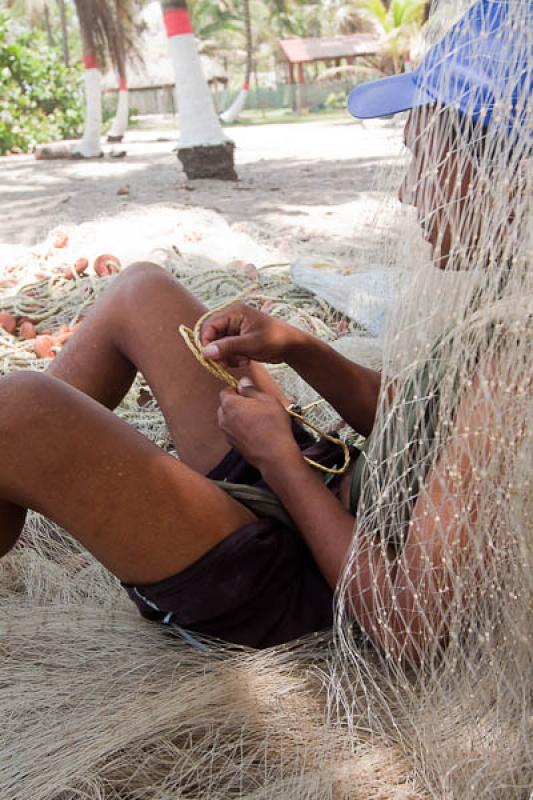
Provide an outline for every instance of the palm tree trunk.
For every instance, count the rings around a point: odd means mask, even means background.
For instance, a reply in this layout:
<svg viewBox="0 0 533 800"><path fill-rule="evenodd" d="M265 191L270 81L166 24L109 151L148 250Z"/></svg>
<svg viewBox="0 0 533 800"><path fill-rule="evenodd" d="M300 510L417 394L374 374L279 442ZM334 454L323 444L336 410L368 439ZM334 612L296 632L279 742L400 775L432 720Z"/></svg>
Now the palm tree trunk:
<svg viewBox="0 0 533 800"><path fill-rule="evenodd" d="M73 157L90 158L99 157L102 153L100 141L102 120L101 85L101 72L94 48L93 32L90 27L91 21L86 9L82 8L82 3L86 0L75 0L80 26L80 30L83 54L86 106L84 132L82 138L74 147L72 153Z"/></svg>
<svg viewBox="0 0 533 800"><path fill-rule="evenodd" d="M122 75L119 80L119 84L117 104L117 110L110 130L107 137L107 142L121 142L127 129L128 123L129 100L128 95L128 88L126 76Z"/></svg>
<svg viewBox="0 0 533 800"><path fill-rule="evenodd" d="M122 4L118 2L116 3L117 25L117 53L120 55L117 66L119 73L119 83L116 113L110 130L107 137L107 142L121 142L128 126L128 90L126 73L127 46L126 42L125 29L124 8Z"/></svg>
<svg viewBox="0 0 533 800"><path fill-rule="evenodd" d="M73 154L86 158L99 157L102 153L100 141L102 120L101 89L101 71L95 57L90 53L85 53L83 57L84 68L85 94L86 105L84 130L82 138L73 149Z"/></svg>
<svg viewBox="0 0 533 800"><path fill-rule="evenodd" d="M45 27L47 35L48 41L49 46L53 47L55 43L53 35L50 17L50 12L48 2L45 2L43 5Z"/></svg>
<svg viewBox="0 0 533 800"><path fill-rule="evenodd" d="M178 156L189 179L203 178L236 179L233 156L234 144L225 136L216 113L211 95L202 68L188 10L185 0L163 0L162 7L168 39L169 53L174 69L176 98L179 117L179 127Z"/></svg>
<svg viewBox="0 0 533 800"><path fill-rule="evenodd" d="M68 32L66 16L65 0L57 0L59 9L61 29L62 41L63 57L65 66L69 67L69 49Z"/></svg>
<svg viewBox="0 0 533 800"><path fill-rule="evenodd" d="M244 22L246 41L246 65L245 78L239 94L232 104L220 117L223 122L230 123L237 120L246 103L249 91L253 62L252 50L253 46L249 0L243 0L243 8Z"/></svg>

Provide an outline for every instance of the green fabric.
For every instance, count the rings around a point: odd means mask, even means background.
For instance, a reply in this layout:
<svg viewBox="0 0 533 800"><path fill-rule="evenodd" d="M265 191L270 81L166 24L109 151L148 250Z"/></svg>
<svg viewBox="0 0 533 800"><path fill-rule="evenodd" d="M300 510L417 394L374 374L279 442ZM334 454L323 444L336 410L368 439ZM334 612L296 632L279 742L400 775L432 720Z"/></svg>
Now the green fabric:
<svg viewBox="0 0 533 800"><path fill-rule="evenodd" d="M259 518L268 517L276 520L289 528L296 529L294 523L277 496L270 491L259 487L249 486L245 484L232 483L224 481L214 481L214 483L236 500L244 505Z"/></svg>
<svg viewBox="0 0 533 800"><path fill-rule="evenodd" d="M376 430L368 438L355 465L350 490L350 510L355 516L360 510L362 491L372 471L372 485L373 497L370 502L377 502L379 496L384 496L386 490L391 488L391 476L396 478L394 497L390 504L389 520L382 532L383 536L399 550L403 547L413 509L422 486L444 443L442 434L437 448L436 435L441 406L440 389L442 383L450 373L449 360L451 349L446 336L442 336L434 345L428 357L397 389L393 403ZM455 401L453 412L457 411L461 397L458 374L454 373ZM491 323L487 328L487 344L494 331ZM473 359L473 366L479 362L479 351Z"/></svg>
<svg viewBox="0 0 533 800"><path fill-rule="evenodd" d="M446 359L433 355L415 373L398 388L393 404L375 433L368 438L355 465L350 490L350 511L356 515L360 506L363 488L372 473L372 487L376 502L378 496L385 496L385 490L391 488L391 477L397 481L392 499L388 523L384 524L383 536L399 551L403 547L415 503L424 482L436 456L435 436L439 412L440 399L438 387L446 371Z"/></svg>
<svg viewBox="0 0 533 800"><path fill-rule="evenodd" d="M440 377L444 375L446 366L442 359L434 358L425 362L415 374L398 388L393 405L383 424L390 435L385 436L382 429L370 435L363 446L354 468L350 490L350 510L355 516L361 497L362 489L371 464L387 466L387 475L390 475L390 451L397 453L395 471L398 480L405 474L414 471L414 458L413 447L415 443L423 442L421 453L418 447L416 455L417 460L427 458L433 450L439 396L437 387ZM418 493L418 476L413 476L411 480L412 495ZM410 445L405 448L405 436ZM400 414L405 418L398 424Z"/></svg>

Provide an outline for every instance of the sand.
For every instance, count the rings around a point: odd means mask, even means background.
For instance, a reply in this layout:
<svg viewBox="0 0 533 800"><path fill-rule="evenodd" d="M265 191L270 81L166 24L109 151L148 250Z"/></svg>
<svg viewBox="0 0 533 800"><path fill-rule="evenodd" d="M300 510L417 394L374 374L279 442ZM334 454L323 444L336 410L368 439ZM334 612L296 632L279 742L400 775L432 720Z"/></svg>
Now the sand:
<svg viewBox="0 0 533 800"><path fill-rule="evenodd" d="M383 202L383 192L376 191L376 173L384 166L401 165L401 122L394 120L362 123L344 119L272 125L234 126L226 130L235 143L239 182L187 181L175 154L176 133L166 120L159 128L135 128L127 132L122 148L126 157L112 158L109 144L104 159L86 161L37 161L30 155L0 158L0 275L21 255L35 252L53 229L61 227L69 234L68 259L84 255L90 259L100 253L114 253L125 263L146 258L157 258L157 249L171 246L203 263L222 265L238 259L259 265L300 260L326 260L344 267L359 268L360 243L377 234L374 215Z"/></svg>

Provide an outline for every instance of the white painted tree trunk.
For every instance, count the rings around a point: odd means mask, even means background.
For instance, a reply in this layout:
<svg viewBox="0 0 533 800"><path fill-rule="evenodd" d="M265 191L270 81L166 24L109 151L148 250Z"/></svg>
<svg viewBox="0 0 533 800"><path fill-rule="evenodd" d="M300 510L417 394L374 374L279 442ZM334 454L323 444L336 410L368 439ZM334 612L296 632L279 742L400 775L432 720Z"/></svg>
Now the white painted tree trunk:
<svg viewBox="0 0 533 800"><path fill-rule="evenodd" d="M220 145L228 141L221 126L202 68L195 39L193 33L188 33L168 37L169 54L174 68L176 100L179 116L179 148Z"/></svg>
<svg viewBox="0 0 533 800"><path fill-rule="evenodd" d="M100 140L101 134L102 113L101 98L101 71L97 68L89 68L85 70L85 82L86 104L85 125L82 139L74 146L73 153L88 158L93 157L97 157L102 153Z"/></svg>
<svg viewBox="0 0 533 800"><path fill-rule="evenodd" d="M240 91L232 105L224 112L220 115L220 119L224 122L229 123L235 122L244 108L248 97L250 81L252 72L253 60L253 44L251 20L249 0L243 0L243 5L244 23L246 38L246 69L244 81Z"/></svg>
<svg viewBox="0 0 533 800"><path fill-rule="evenodd" d="M227 123L231 123L236 121L245 106L248 95L249 89L243 87L230 107L224 112L220 116L221 121Z"/></svg>
<svg viewBox="0 0 533 800"><path fill-rule="evenodd" d="M110 130L108 134L108 139L118 139L123 137L127 129L128 123L128 89L120 89L118 95L117 110Z"/></svg>

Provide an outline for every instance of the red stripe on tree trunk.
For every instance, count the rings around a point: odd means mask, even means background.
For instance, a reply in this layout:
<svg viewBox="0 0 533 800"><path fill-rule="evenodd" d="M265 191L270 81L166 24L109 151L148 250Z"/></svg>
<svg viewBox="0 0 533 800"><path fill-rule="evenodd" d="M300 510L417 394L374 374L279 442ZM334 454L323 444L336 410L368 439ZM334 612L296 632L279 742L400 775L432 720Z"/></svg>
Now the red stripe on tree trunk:
<svg viewBox="0 0 533 800"><path fill-rule="evenodd" d="M180 9L169 9L164 12L164 21L168 37L170 37L178 35L189 34L193 32L192 26L188 10L179 8Z"/></svg>
<svg viewBox="0 0 533 800"><path fill-rule="evenodd" d="M122 91L126 91L128 90L127 79L125 78L120 78L119 83L119 90Z"/></svg>
<svg viewBox="0 0 533 800"><path fill-rule="evenodd" d="M85 69L97 69L99 66L95 54L85 54L83 57L83 61Z"/></svg>
<svg viewBox="0 0 533 800"><path fill-rule="evenodd" d="M245 81L243 84L242 88L244 91L248 91L250 87L250 86L249 82Z"/></svg>

